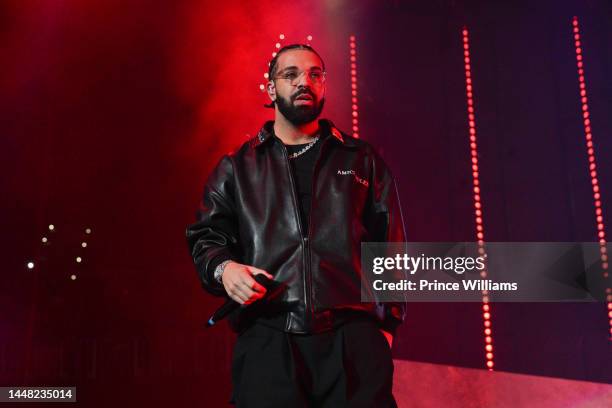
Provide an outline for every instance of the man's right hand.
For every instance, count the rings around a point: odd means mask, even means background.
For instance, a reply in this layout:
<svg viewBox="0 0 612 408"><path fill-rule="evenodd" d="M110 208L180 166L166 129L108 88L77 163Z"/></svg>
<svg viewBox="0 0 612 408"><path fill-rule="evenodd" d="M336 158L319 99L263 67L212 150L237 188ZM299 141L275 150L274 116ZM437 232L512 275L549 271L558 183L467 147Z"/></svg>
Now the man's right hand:
<svg viewBox="0 0 612 408"><path fill-rule="evenodd" d="M231 261L226 265L221 276L222 283L226 291L231 298L240 304L251 304L264 296L266 292L266 288L259 284L253 277L258 274L263 274L273 280L273 276L266 271L252 266Z"/></svg>

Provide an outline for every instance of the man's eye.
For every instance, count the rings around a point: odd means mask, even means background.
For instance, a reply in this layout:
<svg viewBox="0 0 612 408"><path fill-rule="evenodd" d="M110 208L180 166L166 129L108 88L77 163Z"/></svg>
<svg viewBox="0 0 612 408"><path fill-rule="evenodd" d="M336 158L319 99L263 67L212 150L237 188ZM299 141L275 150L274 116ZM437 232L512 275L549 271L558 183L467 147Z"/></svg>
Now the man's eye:
<svg viewBox="0 0 612 408"><path fill-rule="evenodd" d="M322 73L318 72L311 72L310 75L311 78L314 79L320 79L322 77Z"/></svg>
<svg viewBox="0 0 612 408"><path fill-rule="evenodd" d="M294 72L288 72L284 74L284 78L291 80L295 79L297 76L298 75Z"/></svg>

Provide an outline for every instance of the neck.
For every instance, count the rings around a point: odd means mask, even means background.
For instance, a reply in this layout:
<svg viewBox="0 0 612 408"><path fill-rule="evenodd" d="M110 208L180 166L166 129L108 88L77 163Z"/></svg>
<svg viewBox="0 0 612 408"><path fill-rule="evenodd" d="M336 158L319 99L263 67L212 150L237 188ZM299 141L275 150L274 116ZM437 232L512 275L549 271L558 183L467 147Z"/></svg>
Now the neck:
<svg viewBox="0 0 612 408"><path fill-rule="evenodd" d="M281 139L283 143L289 145L309 143L316 136L319 131L318 119L302 125L295 125L290 122L278 111L275 116L274 128L274 132L277 137Z"/></svg>

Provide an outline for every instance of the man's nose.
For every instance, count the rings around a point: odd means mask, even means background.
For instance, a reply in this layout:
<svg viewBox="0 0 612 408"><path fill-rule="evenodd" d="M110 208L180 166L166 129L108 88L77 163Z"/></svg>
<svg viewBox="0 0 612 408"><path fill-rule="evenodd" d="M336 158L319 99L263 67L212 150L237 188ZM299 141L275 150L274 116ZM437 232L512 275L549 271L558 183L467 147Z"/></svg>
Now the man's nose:
<svg viewBox="0 0 612 408"><path fill-rule="evenodd" d="M298 87L302 87L307 86L310 88L312 85L312 80L308 72L304 71L299 75L297 85Z"/></svg>

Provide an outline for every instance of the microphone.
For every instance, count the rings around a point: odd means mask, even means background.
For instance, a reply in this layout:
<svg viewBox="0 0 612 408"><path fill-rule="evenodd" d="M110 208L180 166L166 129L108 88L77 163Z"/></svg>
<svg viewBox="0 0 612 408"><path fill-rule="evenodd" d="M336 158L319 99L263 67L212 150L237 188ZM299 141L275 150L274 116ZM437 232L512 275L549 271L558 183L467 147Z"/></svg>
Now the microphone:
<svg viewBox="0 0 612 408"><path fill-rule="evenodd" d="M206 324L206 328L211 327L231 313L243 305L237 302L232 299L228 299L221 307L219 307L209 319ZM272 297L271 291L281 286L276 282L268 278L263 274L258 274L254 276L254 280L266 288L267 292L264 298Z"/></svg>

